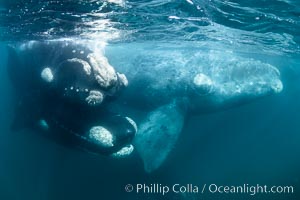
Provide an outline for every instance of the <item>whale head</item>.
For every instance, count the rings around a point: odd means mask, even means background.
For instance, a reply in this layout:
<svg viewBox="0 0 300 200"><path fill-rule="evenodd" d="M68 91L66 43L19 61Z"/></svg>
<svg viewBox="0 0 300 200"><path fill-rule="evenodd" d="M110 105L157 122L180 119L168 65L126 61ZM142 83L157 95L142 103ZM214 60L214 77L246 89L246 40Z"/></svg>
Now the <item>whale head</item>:
<svg viewBox="0 0 300 200"><path fill-rule="evenodd" d="M104 56L98 55L92 53L87 55L86 60L75 58L67 59L60 63L56 68L52 69L49 67L44 67L41 71L41 78L45 83L50 85L53 89L66 99L73 102L82 103L91 106L96 106L101 105L105 98L110 96L114 96L119 90L127 86L128 82L126 76L115 71L113 67L109 64L107 60Z"/></svg>

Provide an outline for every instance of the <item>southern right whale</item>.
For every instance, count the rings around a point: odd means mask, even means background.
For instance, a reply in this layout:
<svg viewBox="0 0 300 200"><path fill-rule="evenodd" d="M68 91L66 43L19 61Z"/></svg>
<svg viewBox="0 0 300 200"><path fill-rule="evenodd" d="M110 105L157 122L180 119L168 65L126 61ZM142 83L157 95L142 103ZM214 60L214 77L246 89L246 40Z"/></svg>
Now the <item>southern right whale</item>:
<svg viewBox="0 0 300 200"><path fill-rule="evenodd" d="M112 66L108 63L107 59L99 54L94 54L90 49L78 44L62 42L31 41L20 45L12 46L8 47L8 74L14 86L15 92L15 117L12 124L12 130L17 130L28 128L60 143L69 146L74 146L87 151L98 154L111 155L115 157L122 157L130 154L133 150L131 143L136 131L136 126L133 120L126 116L110 112L105 106L106 101L112 101L123 88L128 84L125 75L116 72Z"/></svg>
<svg viewBox="0 0 300 200"><path fill-rule="evenodd" d="M136 120L139 129L134 140L134 145L143 160L146 171L150 172L158 168L166 158L169 153L174 147L180 133L188 116L219 111L250 102L255 99L281 92L283 88L279 70L274 66L252 58L240 56L230 51L204 50L199 49L191 50L169 48L142 47L137 44L132 46L127 46L108 47L106 53L111 62L116 69L125 74L129 82L128 86L118 98L112 103L111 107L119 112L125 112L131 116Z"/></svg>
<svg viewBox="0 0 300 200"><path fill-rule="evenodd" d="M31 58L35 58L34 70L37 70L34 86L39 84L59 86L59 94L65 94L68 101L76 101L77 108L88 107L92 114L90 118L81 121L82 117L74 121L80 123L89 123L95 119L99 123L106 120L105 115L99 113L109 110L103 113L118 113L124 116L130 116L132 124L137 124L137 132L134 138L130 137L130 143L133 138L133 145L140 155L144 163L145 169L148 173L155 170L162 164L175 145L184 125L186 118L191 115L208 113L217 111L246 103L258 98L281 92L283 88L279 70L270 64L246 57L239 56L231 52L223 51L191 51L187 53L183 50L128 47L124 46L116 47L106 47L105 53L89 43L69 41L49 41L45 43L33 42L25 44L15 48L28 62L24 67L30 67ZM64 107L58 109L59 113L52 114L61 124L65 124L64 116L72 116L73 105L69 110ZM95 86L89 83L97 81L97 90L102 92L105 98L98 99L99 95L79 92L85 88L89 89ZM97 66L96 75L100 73L102 79L90 79L84 75L91 66ZM70 78L67 74L73 74L77 77L74 83L79 87L78 94L69 90L69 86L65 88L69 83ZM94 63L90 56L91 54L106 61ZM71 127L73 123L67 127L79 130L85 133L90 126L77 128ZM23 83L28 81L21 81L11 72L16 80L14 82ZM78 53L74 53L77 47L85 50ZM53 79L50 68L57 71ZM12 62L19 69L18 65L12 58ZM117 121L113 126L121 126ZM60 102L55 95L54 100ZM47 47L42 51L37 49ZM52 111L46 108L47 113ZM65 59L69 62L61 62ZM49 95L48 89L45 95ZM122 92L118 92L121 88Z"/></svg>

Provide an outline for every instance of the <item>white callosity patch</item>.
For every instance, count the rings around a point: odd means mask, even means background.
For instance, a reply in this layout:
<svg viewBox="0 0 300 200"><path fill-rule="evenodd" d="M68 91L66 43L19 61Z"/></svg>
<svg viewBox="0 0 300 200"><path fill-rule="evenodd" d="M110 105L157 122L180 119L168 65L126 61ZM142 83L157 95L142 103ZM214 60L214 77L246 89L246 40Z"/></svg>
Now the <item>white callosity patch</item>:
<svg viewBox="0 0 300 200"><path fill-rule="evenodd" d="M107 58L100 54L98 55L93 54L89 54L87 57L88 59L91 64L94 74L96 80L101 87L106 88L112 87L116 85L117 81L117 74L114 69L108 62Z"/></svg>
<svg viewBox="0 0 300 200"><path fill-rule="evenodd" d="M88 62L85 61L81 59L75 58L71 58L73 59L69 59L66 61L73 63L80 63L82 65L84 72L88 75L92 74L91 73L91 67Z"/></svg>
<svg viewBox="0 0 300 200"><path fill-rule="evenodd" d="M280 93L283 89L283 85L281 81L279 80L274 80L272 86L271 86L274 92L276 93Z"/></svg>
<svg viewBox="0 0 300 200"><path fill-rule="evenodd" d="M194 83L195 88L199 94L207 94L212 92L213 90L214 84L212 80L206 75L201 73L200 73L196 75L193 80L193 85Z"/></svg>
<svg viewBox="0 0 300 200"><path fill-rule="evenodd" d="M54 77L53 73L51 69L52 68L47 67L43 69L41 73L41 77L44 81L49 83L53 81Z"/></svg>
<svg viewBox="0 0 300 200"><path fill-rule="evenodd" d="M78 88L78 86L76 90L75 87L76 86L72 86L64 88L65 91L70 91L68 90L73 91L75 90L78 94L78 92L84 93L88 93L89 91L89 89L85 88Z"/></svg>
<svg viewBox="0 0 300 200"><path fill-rule="evenodd" d="M122 85L123 86L127 87L128 85L128 81L125 75L120 73L117 73L117 74Z"/></svg>
<svg viewBox="0 0 300 200"><path fill-rule="evenodd" d="M132 118L126 117L125 117L128 122L134 127L136 133L138 131L137 124L133 121L135 120L130 119Z"/></svg>
<svg viewBox="0 0 300 200"><path fill-rule="evenodd" d="M110 147L114 146L113 141L113 135L105 128L101 126L95 126L91 128L89 132L89 138L95 142L95 143L99 144L104 147Z"/></svg>
<svg viewBox="0 0 300 200"><path fill-rule="evenodd" d="M89 92L89 96L85 99L89 106L90 105L92 106L99 105L103 102L104 98L104 94L103 96L102 92L96 90L92 90Z"/></svg>
<svg viewBox="0 0 300 200"><path fill-rule="evenodd" d="M130 144L130 145L124 147L120 150L117 152L112 154L113 157L120 158L128 156L132 153L134 149L133 145Z"/></svg>

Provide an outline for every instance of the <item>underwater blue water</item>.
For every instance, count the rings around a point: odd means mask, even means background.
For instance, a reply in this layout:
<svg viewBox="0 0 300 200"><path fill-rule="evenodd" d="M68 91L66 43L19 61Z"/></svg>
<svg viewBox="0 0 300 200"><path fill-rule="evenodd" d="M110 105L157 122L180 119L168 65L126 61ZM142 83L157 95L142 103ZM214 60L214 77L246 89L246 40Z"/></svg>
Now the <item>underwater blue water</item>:
<svg viewBox="0 0 300 200"><path fill-rule="evenodd" d="M0 8L0 88L1 94L0 113L0 199L10 200L109 199L262 199L300 199L300 83L300 3L296 0L130 0L126 1L118 0L78 0L50 1L42 0L8 1L2 0ZM13 90L6 71L6 45L21 43L32 40L60 40L62 39L76 40L101 46L112 65L120 69L128 63L151 65L160 62L168 64L183 62L190 55L190 63L197 62L192 58L199 52L219 52L218 56L236 55L268 63L279 69L284 88L281 93L256 100L251 103L229 109L190 117L185 125L177 143L164 164L156 171L149 174L144 171L143 164L137 152L127 159L116 160L100 156L92 155L62 146L26 130L19 132L11 132L9 127L13 117ZM153 194L147 195L128 193L124 191L125 184L150 183L172 184L179 183L235 185L245 184L294 185L295 194L258 195L254 196L244 195L191 194L162 196ZM153 56L149 59L144 59L158 52L163 52L164 61Z"/></svg>

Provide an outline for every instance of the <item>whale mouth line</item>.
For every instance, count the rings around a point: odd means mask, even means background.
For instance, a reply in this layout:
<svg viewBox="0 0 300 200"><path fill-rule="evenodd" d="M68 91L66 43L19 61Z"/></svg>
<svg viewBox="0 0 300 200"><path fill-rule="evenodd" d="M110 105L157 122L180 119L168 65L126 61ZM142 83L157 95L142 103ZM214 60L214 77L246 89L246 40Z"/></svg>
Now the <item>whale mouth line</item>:
<svg viewBox="0 0 300 200"><path fill-rule="evenodd" d="M53 118L49 119L60 129L62 129L65 134L66 132L69 136L70 137L74 137L73 142L75 138L75 147L76 146L81 149L82 149L91 153L97 154L101 154L110 155L114 153L115 146L109 147L103 146L96 143L89 137L87 133L83 134L81 134L75 131L54 119ZM72 144L73 146L74 144L74 143Z"/></svg>
<svg viewBox="0 0 300 200"><path fill-rule="evenodd" d="M113 156L122 157L130 154L134 150L131 144L122 140L117 141L122 143L122 145L116 144L116 136L111 134L110 129L106 129L105 126L100 125L96 126L91 126L88 131L81 134L69 127L52 117L51 116L48 120L52 122L56 128L60 129L66 134L70 136L75 143L71 143L81 149L91 153L97 154L101 154ZM42 119L41 122L48 124L46 120ZM95 129L100 129L103 131L101 132ZM105 132L108 134L103 134Z"/></svg>
<svg viewBox="0 0 300 200"><path fill-rule="evenodd" d="M63 132L66 132L77 137L77 138L82 139L86 141L90 141L89 140L85 135L82 135L78 133L70 128L66 126L62 123L61 123L56 120L52 118L50 120L57 126L62 129L65 131Z"/></svg>

